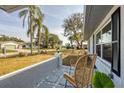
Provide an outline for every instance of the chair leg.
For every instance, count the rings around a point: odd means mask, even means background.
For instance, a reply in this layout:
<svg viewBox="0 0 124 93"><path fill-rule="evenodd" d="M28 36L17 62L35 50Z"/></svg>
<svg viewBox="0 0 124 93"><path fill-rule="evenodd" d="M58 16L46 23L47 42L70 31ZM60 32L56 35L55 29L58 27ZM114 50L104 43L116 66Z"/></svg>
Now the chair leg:
<svg viewBox="0 0 124 93"><path fill-rule="evenodd" d="M65 89L67 86L67 79L65 82Z"/></svg>
<svg viewBox="0 0 124 93"><path fill-rule="evenodd" d="M91 83L89 86L91 88L93 88Z"/></svg>

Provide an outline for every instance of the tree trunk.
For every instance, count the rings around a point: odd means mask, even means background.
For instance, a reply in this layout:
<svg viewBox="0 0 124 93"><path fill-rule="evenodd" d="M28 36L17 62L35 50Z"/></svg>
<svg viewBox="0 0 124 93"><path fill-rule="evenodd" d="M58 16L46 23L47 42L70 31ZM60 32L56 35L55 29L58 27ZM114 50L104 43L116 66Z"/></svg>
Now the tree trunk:
<svg viewBox="0 0 124 93"><path fill-rule="evenodd" d="M81 44L80 45L82 49L83 47L83 40L81 40Z"/></svg>
<svg viewBox="0 0 124 93"><path fill-rule="evenodd" d="M54 44L52 44L52 50L54 48Z"/></svg>
<svg viewBox="0 0 124 93"><path fill-rule="evenodd" d="M40 40L41 36L40 33L40 29L38 27L38 52L40 55Z"/></svg>
<svg viewBox="0 0 124 93"><path fill-rule="evenodd" d="M33 33L32 22L31 15L32 17L31 12L30 10L30 36L31 48L31 56L33 53Z"/></svg>
<svg viewBox="0 0 124 93"><path fill-rule="evenodd" d="M76 30L72 32L74 32L74 36L78 46L77 45L78 49L80 46L80 42L79 44L78 37L76 35L76 31Z"/></svg>
<svg viewBox="0 0 124 93"><path fill-rule="evenodd" d="M31 29L30 41L31 39L31 56L33 53L33 33Z"/></svg>

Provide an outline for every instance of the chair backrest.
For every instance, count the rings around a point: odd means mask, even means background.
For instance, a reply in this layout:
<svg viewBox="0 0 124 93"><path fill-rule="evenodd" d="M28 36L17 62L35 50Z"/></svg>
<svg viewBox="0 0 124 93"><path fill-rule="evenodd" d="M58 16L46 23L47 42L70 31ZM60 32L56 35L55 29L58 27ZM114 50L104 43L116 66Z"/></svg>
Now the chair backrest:
<svg viewBox="0 0 124 93"><path fill-rule="evenodd" d="M82 55L84 55L82 56L87 55L87 53L85 49L83 49L78 52L77 61Z"/></svg>
<svg viewBox="0 0 124 93"><path fill-rule="evenodd" d="M80 57L76 63L75 68L75 78L76 86L79 87L88 87L91 83L93 72L94 67L96 60L96 55L94 54L87 54L87 55Z"/></svg>

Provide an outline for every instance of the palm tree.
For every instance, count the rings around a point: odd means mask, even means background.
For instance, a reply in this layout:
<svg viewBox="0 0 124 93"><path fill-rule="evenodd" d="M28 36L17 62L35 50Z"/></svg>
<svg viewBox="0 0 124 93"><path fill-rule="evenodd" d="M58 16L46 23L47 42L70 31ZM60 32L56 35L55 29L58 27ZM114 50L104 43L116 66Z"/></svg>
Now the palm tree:
<svg viewBox="0 0 124 93"><path fill-rule="evenodd" d="M45 34L46 44L48 47L48 33L49 33L48 29L43 23L44 14L42 13L40 8L38 7L36 7L36 13L37 17L33 20L35 20L35 25L34 23L33 27L35 31L38 27L38 31L37 29L38 33L37 31L38 45L38 53L40 53L40 48L41 36L41 32L42 30Z"/></svg>
<svg viewBox="0 0 124 93"><path fill-rule="evenodd" d="M29 5L31 6L27 6L27 8L19 12L19 17L22 18L23 18L23 26L24 28L26 21L27 23L28 31L27 32L28 37L30 35L31 49L31 55L33 52L33 40L34 34L33 25L34 23L33 22L35 17L35 13L36 7L35 5ZM27 22L26 20L27 17Z"/></svg>
<svg viewBox="0 0 124 93"><path fill-rule="evenodd" d="M47 27L46 27L43 23L41 27L40 24L35 25L38 27L37 37L38 39L37 38L38 42L38 53L40 53L40 48L41 38L43 38L43 35L40 34L43 34L44 34L46 46L48 47L48 39L49 31ZM42 30L42 33L41 32Z"/></svg>
<svg viewBox="0 0 124 93"><path fill-rule="evenodd" d="M46 48L48 48L48 41L49 37L48 39L49 35L49 30L48 29L44 24L42 30L44 31L45 35L45 39L46 43L45 41L46 45Z"/></svg>

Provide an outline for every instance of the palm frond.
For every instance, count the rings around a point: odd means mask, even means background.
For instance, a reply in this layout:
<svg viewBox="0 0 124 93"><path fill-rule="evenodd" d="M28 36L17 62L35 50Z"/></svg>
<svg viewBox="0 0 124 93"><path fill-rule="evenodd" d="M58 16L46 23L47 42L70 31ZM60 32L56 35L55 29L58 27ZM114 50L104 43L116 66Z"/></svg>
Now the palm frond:
<svg viewBox="0 0 124 93"><path fill-rule="evenodd" d="M24 16L28 13L28 10L23 10L19 12L19 16L20 18Z"/></svg>
<svg viewBox="0 0 124 93"><path fill-rule="evenodd" d="M30 28L27 32L27 36L29 37L31 31Z"/></svg>
<svg viewBox="0 0 124 93"><path fill-rule="evenodd" d="M44 25L43 26L43 32L44 30L47 35L49 32L48 28Z"/></svg>

